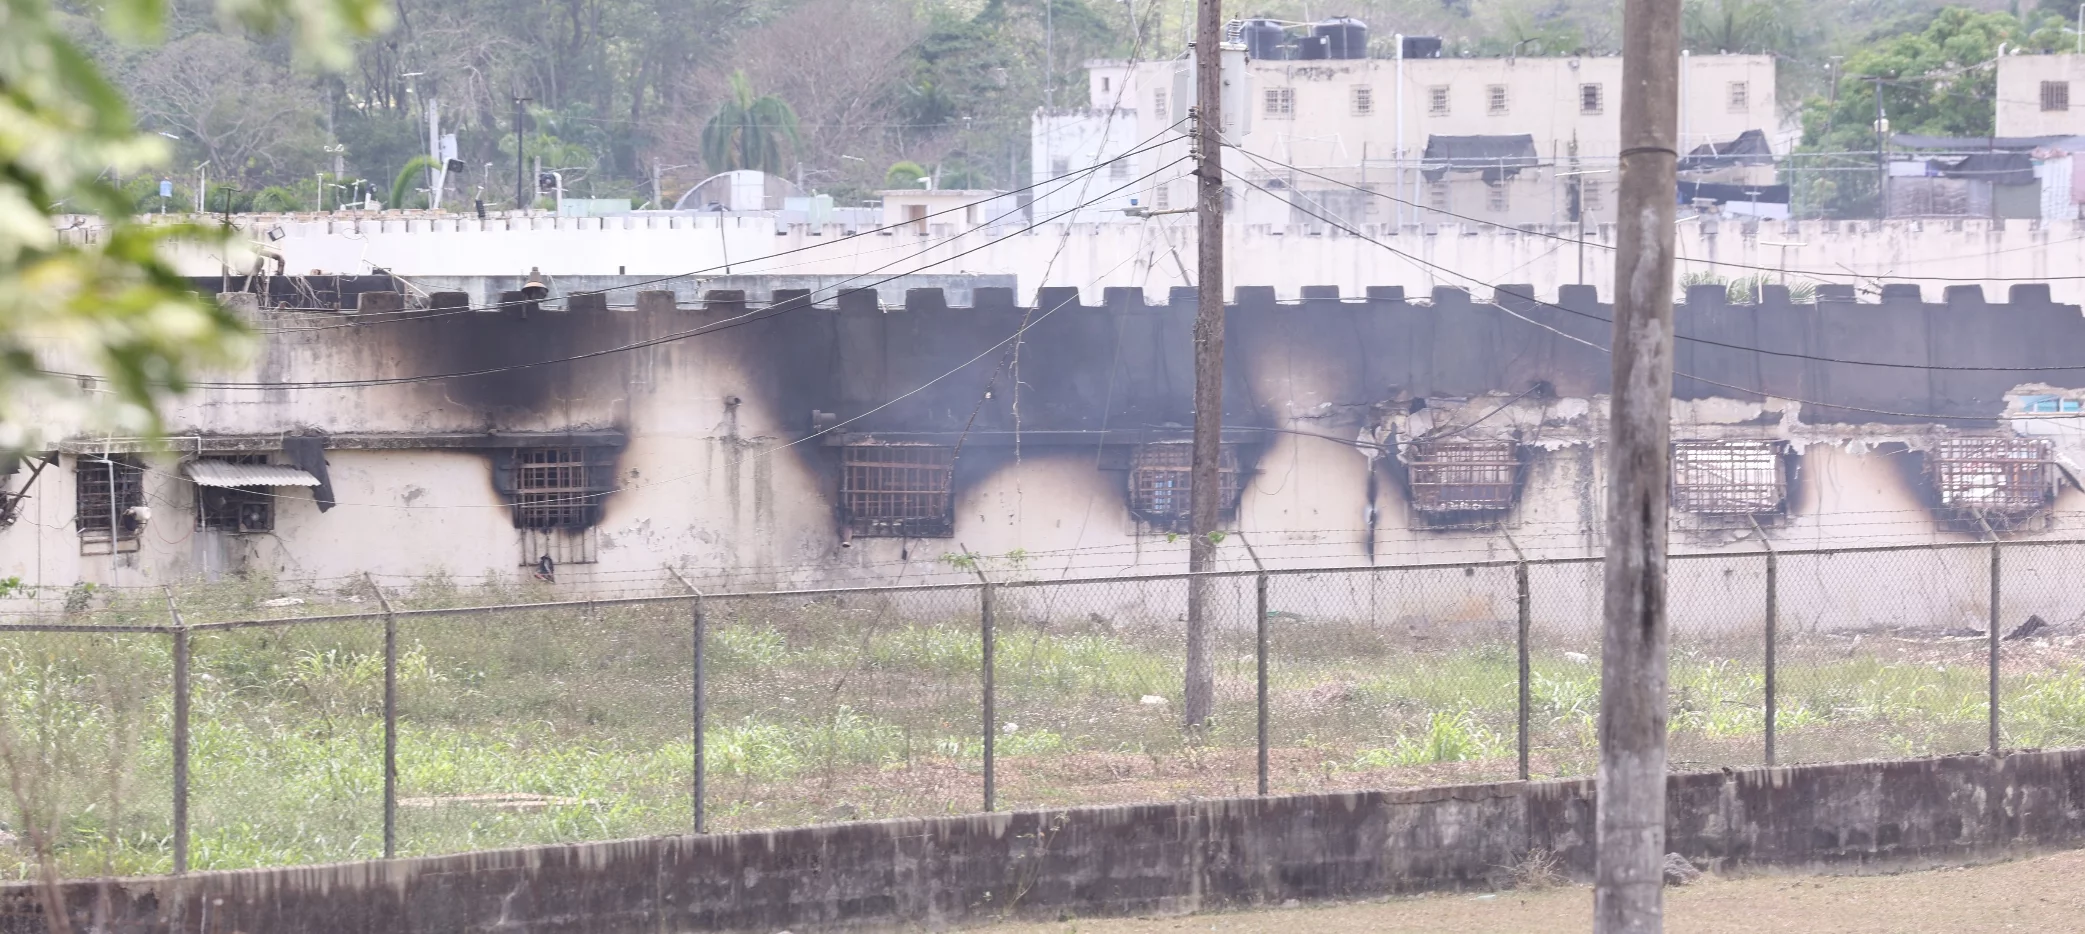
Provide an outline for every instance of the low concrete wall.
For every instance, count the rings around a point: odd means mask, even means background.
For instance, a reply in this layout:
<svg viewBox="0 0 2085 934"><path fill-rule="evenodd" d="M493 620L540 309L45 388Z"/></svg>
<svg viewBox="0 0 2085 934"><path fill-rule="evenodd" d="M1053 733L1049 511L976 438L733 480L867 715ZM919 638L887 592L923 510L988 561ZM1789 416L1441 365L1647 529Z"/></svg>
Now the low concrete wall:
<svg viewBox="0 0 2085 934"><path fill-rule="evenodd" d="M1490 887L1527 851L1546 848L1575 876L1587 876L1593 864L1595 784L1578 780L1089 808L831 825L781 831L542 847L392 861L68 883L64 893L77 930L117 932L604 932L833 930L949 926L1011 916L1047 917L1179 912L1303 900ZM1669 848L1718 870L1877 871L1960 863L2085 841L2085 749L1752 770L1672 776ZM47 931L33 886L0 887L0 929Z"/></svg>

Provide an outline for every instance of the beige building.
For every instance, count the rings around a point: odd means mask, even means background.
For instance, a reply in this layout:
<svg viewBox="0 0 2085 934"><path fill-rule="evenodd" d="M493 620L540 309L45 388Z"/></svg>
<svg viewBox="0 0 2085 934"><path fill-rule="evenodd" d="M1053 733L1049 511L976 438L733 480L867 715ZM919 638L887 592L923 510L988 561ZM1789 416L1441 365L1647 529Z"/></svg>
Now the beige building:
<svg viewBox="0 0 2085 934"><path fill-rule="evenodd" d="M1614 162L1619 149L1620 57L1272 60L1248 62L1250 121L1236 142L1246 155L1229 160L1226 170L1264 184L1279 180L1296 191L1339 187L1295 172L1291 166L1394 194L1414 204L1499 223L1547 223L1570 219L1573 199L1582 199L1584 217L1601 220L1611 212ZM1089 62L1089 101L1079 112L1037 116L1038 138L1077 139L1082 144L1054 147L1035 177L1053 178L1088 166L1087 155L1129 162L1110 178L1151 174L1143 204L1162 211L1192 203L1186 144L1177 129L1186 112L1174 74L1189 65L1185 60L1141 63ZM1777 109L1773 60L1757 55L1687 55L1682 64L1681 149L1729 143L1748 131L1763 131L1776 153L1792 145L1794 133ZM1442 155L1447 138L1527 138L1501 170L1485 174L1477 162ZM1347 218L1356 222L1412 224L1447 221L1419 208L1383 212ZM1152 139L1168 143L1127 157L1115 155Z"/></svg>
<svg viewBox="0 0 2085 934"><path fill-rule="evenodd" d="M2000 58L1997 71L1995 133L2001 137L2085 136L2085 56L2073 54L2046 54L2042 55L2009 55Z"/></svg>

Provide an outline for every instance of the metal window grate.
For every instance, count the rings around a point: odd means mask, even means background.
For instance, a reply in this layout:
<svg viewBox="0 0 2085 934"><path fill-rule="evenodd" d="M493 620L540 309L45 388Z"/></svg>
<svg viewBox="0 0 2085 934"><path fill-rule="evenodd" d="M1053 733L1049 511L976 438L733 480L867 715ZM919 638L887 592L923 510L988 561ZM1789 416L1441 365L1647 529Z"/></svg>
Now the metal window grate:
<svg viewBox="0 0 2085 934"><path fill-rule="evenodd" d="M1486 206L1488 211L1494 213L1506 212L1510 210L1510 193L1509 182L1503 181L1487 186Z"/></svg>
<svg viewBox="0 0 2085 934"><path fill-rule="evenodd" d="M137 523L128 511L144 504L142 488L142 468L127 456L117 455L112 457L81 457L76 465L76 529L82 532L99 532L105 540L112 525L120 529L121 538L136 536Z"/></svg>
<svg viewBox="0 0 2085 934"><path fill-rule="evenodd" d="M1735 81L1727 83L1727 110L1732 113L1745 113L1749 108L1749 81Z"/></svg>
<svg viewBox="0 0 2085 934"><path fill-rule="evenodd" d="M235 532L273 532L275 496L273 491L255 487L217 488L200 486L196 487L197 501L197 525L198 529ZM209 457L205 460L252 466L269 464L268 456L264 454L241 454Z"/></svg>
<svg viewBox="0 0 2085 934"><path fill-rule="evenodd" d="M1438 116L1450 114L1450 88L1446 86L1432 86L1428 88L1429 114Z"/></svg>
<svg viewBox="0 0 2085 934"><path fill-rule="evenodd" d="M1358 85L1351 88L1351 100L1352 116L1368 116L1374 113L1373 102L1373 90L1371 86L1363 85Z"/></svg>
<svg viewBox="0 0 2085 934"><path fill-rule="evenodd" d="M1673 443L1671 501L1673 510L1703 515L1763 515L1781 513L1785 508L1787 489L1781 441L1724 441L1682 441Z"/></svg>
<svg viewBox="0 0 2085 934"><path fill-rule="evenodd" d="M1406 446L1413 507L1423 513L1477 512L1499 512L1511 509L1515 501L1519 466L1516 442L1508 441L1450 441L1416 442Z"/></svg>
<svg viewBox="0 0 2085 934"><path fill-rule="evenodd" d="M1487 89L1488 111L1489 115L1503 115L1509 112L1509 99L1507 85L1490 85Z"/></svg>
<svg viewBox="0 0 2085 934"><path fill-rule="evenodd" d="M1294 90L1290 88L1271 88L1265 90L1264 97L1266 115L1270 117L1288 117L1294 114Z"/></svg>
<svg viewBox="0 0 2085 934"><path fill-rule="evenodd" d="M1596 115L1604 112L1604 88L1602 84L1596 83L1580 84L1580 94L1581 114Z"/></svg>
<svg viewBox="0 0 2085 934"><path fill-rule="evenodd" d="M2045 439L1998 438L1959 438L1944 440L1928 454L1928 464L1942 506L1981 515L2017 516L2039 512L2055 500L2057 477L2051 442Z"/></svg>
<svg viewBox="0 0 2085 934"><path fill-rule="evenodd" d="M522 529L574 529L589 526L594 497L588 496L587 471L584 448L540 448L521 451L517 454L515 524Z"/></svg>
<svg viewBox="0 0 2085 934"><path fill-rule="evenodd" d="M954 452L951 447L920 445L863 445L848 445L842 449L841 501L844 517L852 534L864 537L946 537L952 535L952 483Z"/></svg>
<svg viewBox="0 0 2085 934"><path fill-rule="evenodd" d="M2042 81L2040 87L2041 111L2069 111L2069 93L2070 87L2068 81Z"/></svg>
<svg viewBox="0 0 2085 934"><path fill-rule="evenodd" d="M1154 526L1178 530L1187 528L1191 516L1192 444L1184 442L1143 443L1134 453L1129 477L1131 509L1135 515ZM1240 486L1235 446L1226 444L1220 447L1219 474L1220 512L1230 512L1238 498Z"/></svg>

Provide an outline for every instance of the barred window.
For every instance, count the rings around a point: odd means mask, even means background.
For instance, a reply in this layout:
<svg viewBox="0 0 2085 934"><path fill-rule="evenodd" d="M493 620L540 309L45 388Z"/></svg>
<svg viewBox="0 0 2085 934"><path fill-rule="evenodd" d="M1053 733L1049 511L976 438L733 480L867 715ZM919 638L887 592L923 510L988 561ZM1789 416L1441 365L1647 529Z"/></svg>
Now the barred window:
<svg viewBox="0 0 2085 934"><path fill-rule="evenodd" d="M135 510L145 505L142 480L144 467L130 455L81 455L76 462L75 483L76 506L75 525L83 544L116 545L114 550L135 551L142 523Z"/></svg>
<svg viewBox="0 0 2085 934"><path fill-rule="evenodd" d="M1427 207L1435 211L1446 212L1451 209L1451 195L1449 182L1445 181L1430 182L1427 189Z"/></svg>
<svg viewBox="0 0 2085 934"><path fill-rule="evenodd" d="M537 448L518 451L515 475L516 499L514 509L516 526L523 529L538 530L583 528L591 524L596 497L589 495L588 470L584 448Z"/></svg>
<svg viewBox="0 0 2085 934"><path fill-rule="evenodd" d="M1145 443L1135 450L1129 475L1131 511L1139 518L1156 527L1175 531L1187 529L1190 519L1193 452L1190 442ZM1235 445L1225 444L1220 447L1219 474L1219 493L1220 511L1227 513L1234 509L1240 489Z"/></svg>
<svg viewBox="0 0 2085 934"><path fill-rule="evenodd" d="M1167 118L1169 105L1168 98L1168 92L1164 89L1156 89L1153 94L1154 114L1157 119L1163 120Z"/></svg>
<svg viewBox="0 0 2085 934"><path fill-rule="evenodd" d="M1582 216L1605 210L1603 189L1597 181L1583 181L1580 188L1581 212Z"/></svg>
<svg viewBox="0 0 2085 934"><path fill-rule="evenodd" d="M270 489L259 487L217 487L198 484L196 488L197 504L197 524L199 529L242 533L273 531L276 494ZM208 457L203 460L248 466L266 466L269 462L266 454L244 454Z"/></svg>
<svg viewBox="0 0 2085 934"><path fill-rule="evenodd" d="M1487 210L1494 213L1502 213L1510 210L1510 188L1507 182L1504 181L1487 186Z"/></svg>
<svg viewBox="0 0 2085 934"><path fill-rule="evenodd" d="M2067 111L2069 107L2069 81L2043 81L2040 85L2040 102L2042 111Z"/></svg>
<svg viewBox="0 0 2085 934"><path fill-rule="evenodd" d="M1960 438L1943 440L1926 458L1942 506L1981 515L2014 516L2038 512L2054 501L2058 478L2050 440L2027 438Z"/></svg>
<svg viewBox="0 0 2085 934"><path fill-rule="evenodd" d="M1123 181L1129 178L1131 170L1131 166L1127 158L1121 158L1112 161L1109 166L1110 181Z"/></svg>
<svg viewBox="0 0 2085 934"><path fill-rule="evenodd" d="M1161 211L1170 209L1170 199L1169 195L1170 183L1162 181L1154 184L1152 202L1152 209Z"/></svg>
<svg viewBox="0 0 2085 934"><path fill-rule="evenodd" d="M1507 85L1489 85L1487 89L1488 115L1506 115L1509 110L1509 98Z"/></svg>
<svg viewBox="0 0 2085 934"><path fill-rule="evenodd" d="M1776 514L1785 510L1787 490L1784 462L1785 447L1779 441L1701 441L1678 441L1673 444L1671 500L1673 509L1694 514L1735 516Z"/></svg>
<svg viewBox="0 0 2085 934"><path fill-rule="evenodd" d="M1727 110L1732 113L1745 113L1749 108L1749 83L1745 81L1735 81L1727 83Z"/></svg>
<svg viewBox="0 0 2085 934"><path fill-rule="evenodd" d="M1353 116L1368 116L1373 114L1373 90L1371 86L1365 85L1356 85L1351 88L1351 110Z"/></svg>
<svg viewBox="0 0 2085 934"><path fill-rule="evenodd" d="M856 444L843 447L840 494L843 517L853 535L865 537L948 537L953 534L952 489L954 450L948 446Z"/></svg>
<svg viewBox="0 0 2085 934"><path fill-rule="evenodd" d="M1294 90L1290 88L1269 88L1264 91L1264 103L1266 115L1271 118L1286 118L1294 115Z"/></svg>
<svg viewBox="0 0 2085 934"><path fill-rule="evenodd" d="M1412 506L1421 513L1498 512L1510 510L1515 502L1519 464L1516 441L1422 441L1406 445L1405 455L1408 460Z"/></svg>
<svg viewBox="0 0 2085 934"><path fill-rule="evenodd" d="M1596 83L1580 84L1580 97L1581 113L1588 115L1597 115L1604 112L1604 88L1602 84Z"/></svg>
<svg viewBox="0 0 2085 934"><path fill-rule="evenodd" d="M1428 111L1430 115L1443 116L1450 114L1450 86L1430 86L1428 90Z"/></svg>

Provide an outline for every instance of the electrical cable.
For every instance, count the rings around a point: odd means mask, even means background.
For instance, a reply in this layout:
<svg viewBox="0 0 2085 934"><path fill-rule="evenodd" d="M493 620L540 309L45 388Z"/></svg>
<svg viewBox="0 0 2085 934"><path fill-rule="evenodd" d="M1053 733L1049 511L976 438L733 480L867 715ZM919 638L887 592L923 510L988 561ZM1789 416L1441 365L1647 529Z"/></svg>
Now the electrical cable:
<svg viewBox="0 0 2085 934"><path fill-rule="evenodd" d="M1758 389L1750 389L1700 377L1675 370L1674 375L1745 394L1756 394L1806 405L1901 418L1947 421L1989 422L2008 417L2006 413L1977 416L1963 416L1932 413L1914 413L1816 401ZM1425 265L1457 278L1480 285L1490 285L1478 279L1412 256L1364 235L1341 222L1290 201L1291 206L1410 261ZM1503 305L1494 304L1505 314L1569 340L1608 354L1612 353L1611 349L1520 314ZM2085 418L2085 412L2075 413L2032 413L2035 418ZM1235 173L1229 173L1245 184L1278 199L1279 195ZM1530 298L1530 302L1559 310L1580 313L1554 304ZM1768 353L1756 348L1725 345L1734 349ZM1824 360L1824 362L1853 363L1849 361ZM1913 366L1916 370L1934 368ZM2082 369L2066 367L2053 369Z"/></svg>
<svg viewBox="0 0 2085 934"><path fill-rule="evenodd" d="M1741 345L1678 333L1676 340L1737 351L1840 365L1931 371L1955 371L2013 373L2085 371L2085 364L2050 366L1987 366L1903 363L1844 359ZM1493 288L1497 286L1401 250L1366 235L1346 224L1312 211L1296 201L1288 199L1226 168L1226 173L1254 188L1340 229L1349 234L1393 253L1406 260L1464 281ZM1610 325L1611 319L1577 309L1527 296L1517 296L1539 305Z"/></svg>
<svg viewBox="0 0 2085 934"><path fill-rule="evenodd" d="M912 227L923 221L968 210L972 205L959 205L895 224L871 228L838 240L809 244L747 260L621 284L608 288L567 292L562 297L597 295L703 275L731 266L751 265L827 247L860 237ZM418 309L357 315L358 321L319 328L300 328L287 330L322 330L334 327L351 327L397 320L421 320L474 312L497 311L510 306L509 302L434 310ZM1017 195L1061 182L1060 187L1044 194L1054 194L1070 186L1082 176L1091 176L1107 166L1100 164L1072 171L1060 176L1002 193L997 197ZM1163 147L1173 141L1161 138L1184 120L1166 126L1122 154L1117 160ZM267 309L303 312L339 314L329 309ZM955 240L991 226L989 222L958 234ZM993 218L993 223L1020 212L1017 208Z"/></svg>
<svg viewBox="0 0 2085 934"><path fill-rule="evenodd" d="M600 350L558 358L451 373L363 379L293 382L266 382L192 381L186 387L194 389L265 391L358 388L469 378L572 362L661 345L761 321L812 306L815 293L826 290L841 291L840 286L905 261L900 259L791 299L761 303L765 307L699 327ZM871 288L974 253L1091 206L1089 201L1047 218L1039 219L977 246L869 284ZM1134 186L1186 159L1182 157L1127 182L1093 200L1098 201ZM97 378L88 375L58 371L42 371L47 374L76 379Z"/></svg>
<svg viewBox="0 0 2085 934"><path fill-rule="evenodd" d="M1744 269L1752 271L1817 278L1873 279L1892 278L1913 281L1982 283L1987 282L2036 282L2085 280L2085 275L2071 275L2024 277L1978 277L1900 276L1893 274L1870 274L1851 271L1823 271L1783 268L1700 258L1676 257L1679 262ZM1489 221L1410 201L1384 192L1361 186L1253 153L1227 141L1226 145L1265 167L1273 165L1362 193L1420 210L1486 226L1499 226L1496 221ZM1524 234L1611 251L1619 249L1613 244L1563 236L1539 230L1515 228ZM2038 244L2033 248L2045 248L2056 244Z"/></svg>

